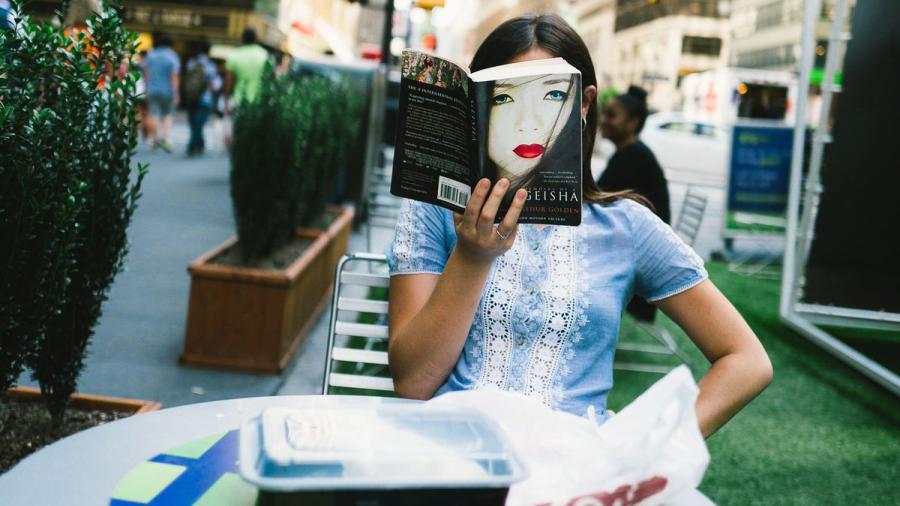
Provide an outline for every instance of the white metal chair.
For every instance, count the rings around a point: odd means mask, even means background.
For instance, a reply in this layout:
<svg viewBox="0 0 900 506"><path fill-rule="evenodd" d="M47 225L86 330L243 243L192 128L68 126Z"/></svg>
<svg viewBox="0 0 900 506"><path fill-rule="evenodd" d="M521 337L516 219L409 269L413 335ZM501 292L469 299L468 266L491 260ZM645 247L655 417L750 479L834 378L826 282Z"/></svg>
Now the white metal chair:
<svg viewBox="0 0 900 506"><path fill-rule="evenodd" d="M693 186L688 186L685 195L676 223L673 229L677 235L683 239L689 246L693 247L700 230L705 213L708 197L704 193L696 191Z"/></svg>
<svg viewBox="0 0 900 506"><path fill-rule="evenodd" d="M393 229L396 223L399 212L401 200L390 193L393 161L393 148L385 148L384 153L385 162L383 167L375 167L368 176L366 198L366 215L367 219L366 230L367 247L368 251L374 251L373 240L373 227Z"/></svg>
<svg viewBox="0 0 900 506"><path fill-rule="evenodd" d="M678 348L676 341L669 331L658 322L648 323L632 318L638 329L655 339L661 345L630 342L619 342L616 349L641 353L647 353L663 355L673 355L690 367L692 365L688 355ZM692 186L688 186L676 223L672 230L689 246L693 247L699 233L705 213L708 197L704 194L695 190ZM615 362L614 367L620 370L665 374L673 367L647 362Z"/></svg>
<svg viewBox="0 0 900 506"><path fill-rule="evenodd" d="M386 299L389 277L385 268L387 260L384 255L369 253L351 253L341 258L336 270L323 384L323 395L328 395L333 387L349 389L349 393L367 394L392 393L395 387L388 371L388 355L387 350L388 328L387 323L388 303ZM375 267L362 271L351 268L362 263Z"/></svg>

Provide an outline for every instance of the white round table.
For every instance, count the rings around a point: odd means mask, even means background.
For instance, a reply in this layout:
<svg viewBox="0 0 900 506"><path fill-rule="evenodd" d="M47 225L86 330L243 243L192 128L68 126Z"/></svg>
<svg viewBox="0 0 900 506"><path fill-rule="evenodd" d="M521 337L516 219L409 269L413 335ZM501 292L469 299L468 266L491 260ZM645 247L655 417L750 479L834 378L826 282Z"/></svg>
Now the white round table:
<svg viewBox="0 0 900 506"><path fill-rule="evenodd" d="M243 398L186 405L133 416L77 433L54 443L29 456L0 477L0 502L3 506L64 505L70 506L132 504L136 502L117 502L113 497L115 492L122 496L118 485L140 465L166 466L182 457L170 457L162 452L196 458L214 444L232 443L225 441L229 434L233 436L244 420L254 417L267 407L307 407L344 402L409 402L404 400L371 397L335 396L274 396L268 397ZM670 506L707 506L713 503L695 490L690 490L669 502ZM255 489L251 490L252 498L245 493L242 503L235 496L251 487L230 473L232 479L229 491L229 504L253 504ZM154 496L153 487L161 487L158 473L139 486L147 499L143 504L173 504ZM180 448L184 451L170 451Z"/></svg>

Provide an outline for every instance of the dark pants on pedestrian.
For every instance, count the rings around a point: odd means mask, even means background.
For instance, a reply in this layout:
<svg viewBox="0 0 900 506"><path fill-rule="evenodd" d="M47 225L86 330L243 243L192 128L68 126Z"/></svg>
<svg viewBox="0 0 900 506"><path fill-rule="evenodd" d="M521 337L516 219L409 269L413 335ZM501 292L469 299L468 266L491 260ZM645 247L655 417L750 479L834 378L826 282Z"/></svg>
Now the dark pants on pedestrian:
<svg viewBox="0 0 900 506"><path fill-rule="evenodd" d="M205 143L203 135L203 130L210 113L210 107L207 105L199 105L188 110L188 114L190 129L190 138L187 150L188 154L198 154L203 152L205 148Z"/></svg>

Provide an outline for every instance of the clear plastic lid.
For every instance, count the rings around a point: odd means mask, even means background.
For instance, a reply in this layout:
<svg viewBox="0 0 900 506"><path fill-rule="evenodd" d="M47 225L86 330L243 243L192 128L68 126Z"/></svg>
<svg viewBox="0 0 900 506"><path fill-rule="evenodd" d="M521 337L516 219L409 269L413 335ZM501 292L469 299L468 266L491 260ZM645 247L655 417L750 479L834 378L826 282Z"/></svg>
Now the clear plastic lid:
<svg viewBox="0 0 900 506"><path fill-rule="evenodd" d="M479 411L441 408L422 403L346 397L339 402L330 403L320 402L313 406L268 408L257 417L245 422L241 429L240 468L243 478L263 489L289 491L334 489L433 488L488 488L505 487L525 477L524 469L508 445L501 430Z"/></svg>

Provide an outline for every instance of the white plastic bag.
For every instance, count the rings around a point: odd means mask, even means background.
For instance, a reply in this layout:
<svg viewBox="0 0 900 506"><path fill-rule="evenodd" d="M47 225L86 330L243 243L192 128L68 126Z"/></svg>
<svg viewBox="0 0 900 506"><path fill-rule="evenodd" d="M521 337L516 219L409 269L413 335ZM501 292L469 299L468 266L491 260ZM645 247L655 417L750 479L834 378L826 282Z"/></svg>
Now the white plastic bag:
<svg viewBox="0 0 900 506"><path fill-rule="evenodd" d="M699 485L709 461L709 455L697 423L695 408L698 389L687 367L682 366L669 373L618 414L599 427L589 419L551 410L536 400L514 393L492 390L482 390L447 393L428 402L436 406L462 406L479 408L500 424L529 471L529 477L511 487L506 506L615 506L636 504L647 505L666 504L668 500L679 497L679 502ZM694 493L703 501L702 495Z"/></svg>

